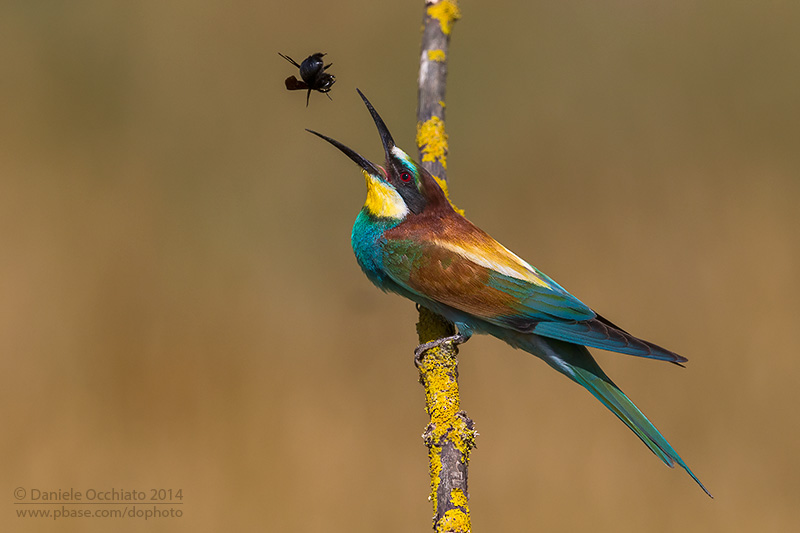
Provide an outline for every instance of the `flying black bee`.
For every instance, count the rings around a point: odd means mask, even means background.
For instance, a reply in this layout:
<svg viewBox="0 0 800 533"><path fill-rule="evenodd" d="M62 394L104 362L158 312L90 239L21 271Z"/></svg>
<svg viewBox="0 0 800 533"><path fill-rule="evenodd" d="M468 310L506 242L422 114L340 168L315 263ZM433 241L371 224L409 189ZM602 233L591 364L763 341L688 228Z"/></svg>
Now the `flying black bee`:
<svg viewBox="0 0 800 533"><path fill-rule="evenodd" d="M325 72L332 64L324 65L322 58L326 53L316 53L308 57L300 64L287 56L280 53L278 54L299 69L302 81L297 79L294 75L286 78L285 83L287 90L308 90L307 97L307 107L308 105L311 91L315 90L327 95L330 100L329 92L332 86L335 82L335 76Z"/></svg>

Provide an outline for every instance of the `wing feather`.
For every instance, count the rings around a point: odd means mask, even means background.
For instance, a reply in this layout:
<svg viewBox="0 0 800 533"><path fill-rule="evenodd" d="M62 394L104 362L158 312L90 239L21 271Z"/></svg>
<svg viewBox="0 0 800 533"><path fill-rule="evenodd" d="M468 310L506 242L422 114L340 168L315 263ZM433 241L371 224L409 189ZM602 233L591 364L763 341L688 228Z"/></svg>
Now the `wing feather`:
<svg viewBox="0 0 800 533"><path fill-rule="evenodd" d="M596 316L594 312L551 279L524 261L463 218L468 225L469 232L460 232L460 240L449 238L447 230L437 234L434 239L424 238L412 231L415 227L402 224L384 235L383 261L386 271L397 283L414 292L496 324L521 331L532 331L536 323L541 321L564 320L571 321L592 319Z"/></svg>
<svg viewBox="0 0 800 533"><path fill-rule="evenodd" d="M495 325L525 333L532 333L569 342L627 354L682 363L685 358L656 345L633 336L597 314L546 275L511 252L484 232L460 216L426 218L421 216L406 221L385 233L382 245L384 270L393 280L405 289L479 318ZM435 233L430 232L432 227L439 228Z"/></svg>

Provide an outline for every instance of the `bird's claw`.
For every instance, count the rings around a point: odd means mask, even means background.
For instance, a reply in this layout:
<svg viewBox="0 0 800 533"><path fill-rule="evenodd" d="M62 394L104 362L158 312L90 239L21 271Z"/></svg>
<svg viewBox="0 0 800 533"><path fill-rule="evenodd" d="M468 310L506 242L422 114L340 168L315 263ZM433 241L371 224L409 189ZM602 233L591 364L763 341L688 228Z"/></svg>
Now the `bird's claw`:
<svg viewBox="0 0 800 533"><path fill-rule="evenodd" d="M457 346L467 341L469 337L461 334L457 334L450 336L441 338L421 344L414 349L414 359L415 365L419 368L424 353L431 348L444 346L444 345L449 343L457 349Z"/></svg>

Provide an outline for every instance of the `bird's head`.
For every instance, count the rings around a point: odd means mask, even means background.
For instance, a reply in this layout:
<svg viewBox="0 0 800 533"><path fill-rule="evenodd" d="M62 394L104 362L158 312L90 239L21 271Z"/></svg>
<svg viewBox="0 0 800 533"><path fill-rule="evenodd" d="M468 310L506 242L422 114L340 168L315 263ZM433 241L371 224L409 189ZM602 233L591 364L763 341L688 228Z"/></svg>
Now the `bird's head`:
<svg viewBox="0 0 800 533"><path fill-rule="evenodd" d="M383 120L364 95L357 89L372 116L381 138L385 153L386 160L384 168L375 164L336 140L311 130L306 130L329 142L339 149L360 167L366 179L368 191L365 207L372 216L397 220L402 220L411 215L419 215L427 209L450 205L438 183L427 171L396 145Z"/></svg>

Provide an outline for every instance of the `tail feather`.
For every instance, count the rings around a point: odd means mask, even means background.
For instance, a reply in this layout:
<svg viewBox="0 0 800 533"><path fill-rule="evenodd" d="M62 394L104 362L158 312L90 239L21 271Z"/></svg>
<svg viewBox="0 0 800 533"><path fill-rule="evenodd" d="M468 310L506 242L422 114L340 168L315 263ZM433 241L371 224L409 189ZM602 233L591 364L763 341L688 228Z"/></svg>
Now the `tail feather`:
<svg viewBox="0 0 800 533"><path fill-rule="evenodd" d="M585 388L611 411L637 435L653 453L667 465L671 467L676 463L685 470L708 496L713 497L675 450L648 419L608 377L599 366L586 347L555 339L517 332L511 333L507 330L489 331L514 346L520 348L541 358L551 366Z"/></svg>
<svg viewBox="0 0 800 533"><path fill-rule="evenodd" d="M673 448L650 421L646 417L620 389L604 375L599 376L583 368L565 364L573 371L568 375L589 391L621 420L647 445L649 449L667 465L671 467L676 463L682 467L708 495L714 498Z"/></svg>
<svg viewBox="0 0 800 533"><path fill-rule="evenodd" d="M687 361L686 358L657 345L634 336L601 316L597 315L594 319L582 321L564 321L538 322L532 331L540 335L564 341L630 355L667 361L679 364Z"/></svg>

